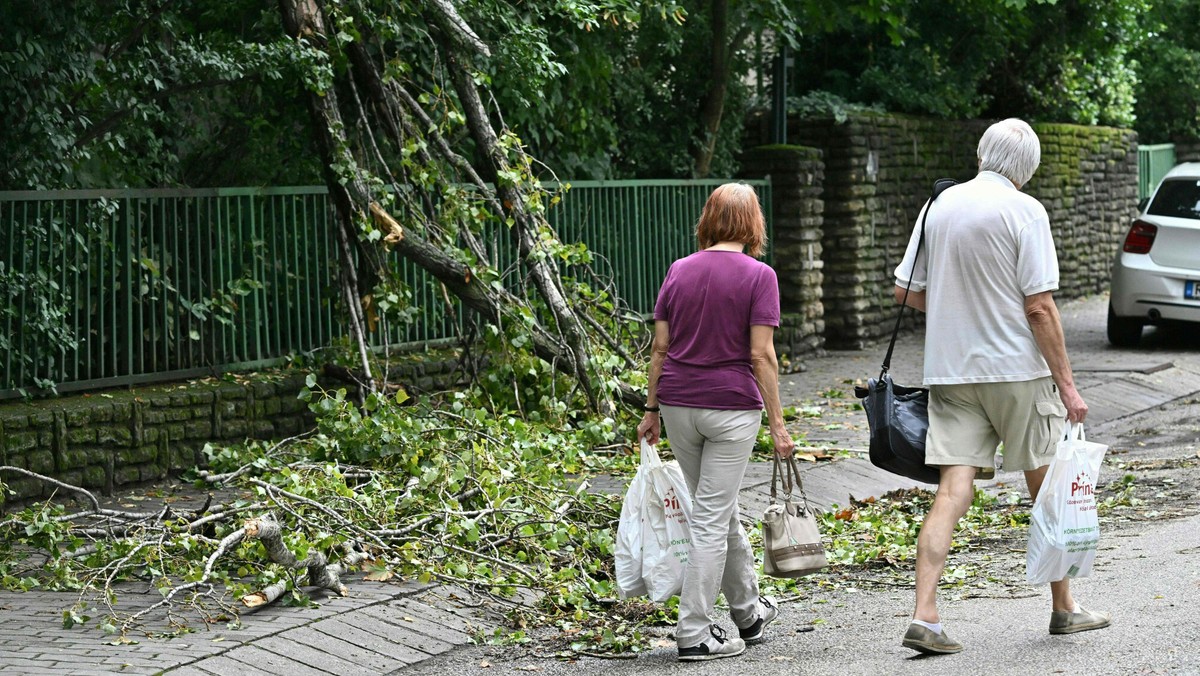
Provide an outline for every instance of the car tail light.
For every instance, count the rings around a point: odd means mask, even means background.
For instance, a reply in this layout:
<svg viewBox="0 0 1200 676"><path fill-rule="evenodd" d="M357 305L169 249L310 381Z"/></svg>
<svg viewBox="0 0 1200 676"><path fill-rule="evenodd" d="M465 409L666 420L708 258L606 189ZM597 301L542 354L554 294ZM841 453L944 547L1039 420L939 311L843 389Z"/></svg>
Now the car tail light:
<svg viewBox="0 0 1200 676"><path fill-rule="evenodd" d="M1139 219L1134 222L1124 242L1123 251L1128 253L1143 254L1149 253L1157 233L1157 226L1151 224Z"/></svg>

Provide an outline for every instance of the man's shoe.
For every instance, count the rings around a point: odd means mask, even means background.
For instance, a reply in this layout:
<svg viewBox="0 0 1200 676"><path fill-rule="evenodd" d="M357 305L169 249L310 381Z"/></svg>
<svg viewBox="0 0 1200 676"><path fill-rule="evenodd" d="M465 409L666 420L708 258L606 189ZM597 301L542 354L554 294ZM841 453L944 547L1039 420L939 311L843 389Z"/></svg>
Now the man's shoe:
<svg viewBox="0 0 1200 676"><path fill-rule="evenodd" d="M764 633L767 626L779 617L780 612L774 598L769 596L760 596L759 603L763 609L756 621L748 627L739 629L739 635L746 645L754 645L762 642L766 639Z"/></svg>
<svg viewBox="0 0 1200 676"><path fill-rule="evenodd" d="M936 633L924 626L913 623L908 627L902 643L903 646L925 654L951 654L960 652L963 648L961 644L948 637L944 632Z"/></svg>
<svg viewBox="0 0 1200 676"><path fill-rule="evenodd" d="M727 638L726 633L721 627L714 625L710 629L712 637L699 645L687 648L680 648L678 652L678 662L705 661L741 655L745 650L746 644L741 638Z"/></svg>
<svg viewBox="0 0 1200 676"><path fill-rule="evenodd" d="M1058 611L1052 611L1049 629L1050 634L1068 634L1108 627L1111 623L1111 616L1107 613L1087 610L1077 605L1076 612Z"/></svg>

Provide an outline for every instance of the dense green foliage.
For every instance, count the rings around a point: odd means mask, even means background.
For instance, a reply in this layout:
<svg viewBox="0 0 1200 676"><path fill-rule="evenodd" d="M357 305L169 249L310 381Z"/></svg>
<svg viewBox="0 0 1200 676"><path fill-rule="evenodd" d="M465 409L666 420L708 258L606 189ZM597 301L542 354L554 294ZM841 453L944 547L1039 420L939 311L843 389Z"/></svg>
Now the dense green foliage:
<svg viewBox="0 0 1200 676"><path fill-rule="evenodd" d="M251 0L223 3L160 3L147 0L123 0L111 3L82 2L56 3L5 2L0 28L0 110L0 146L7 155L0 188L89 187L311 183L317 178L292 52L280 38L278 15L270 7Z"/></svg>
<svg viewBox="0 0 1200 676"><path fill-rule="evenodd" d="M765 106L770 94L770 64L781 44L794 44L793 98L812 93L887 110L950 118L1020 116L1043 121L1136 126L1149 141L1200 135L1199 47L1194 29L1200 10L1196 0L1005 0L807 1L608 0L601 2L465 2L462 15L494 53L477 65L496 102L497 113L543 165L538 173L566 179L691 176L704 137L702 104L713 82L714 53L726 56L729 73L709 174L732 174L747 111ZM314 83L304 53L283 37L277 8L251 0L222 3L28 3L5 0L0 32L0 145L8 157L0 188L311 183L320 179L304 98L304 82ZM400 2L388 11L378 8L375 27L396 48L396 67L433 58L437 48L424 26L418 3ZM722 45L712 23L719 8L726 19Z"/></svg>
<svg viewBox="0 0 1200 676"><path fill-rule="evenodd" d="M1179 139L1200 139L1200 34L1195 27L1200 26L1200 3L1193 0L1155 0L1152 9L1144 18L1151 35L1133 55L1137 60L1138 85L1135 91L1137 100L1137 129L1143 143L1161 143Z"/></svg>
<svg viewBox="0 0 1200 676"><path fill-rule="evenodd" d="M1075 0L915 0L894 7L873 24L863 20L855 6L843 7L830 2L830 18L802 38L793 86L797 94L821 89L853 102L883 105L887 110L949 118L1022 116L1033 120L1128 126L1134 122L1134 54L1146 35L1141 16L1151 4L1146 0L1104 0L1098 3Z"/></svg>

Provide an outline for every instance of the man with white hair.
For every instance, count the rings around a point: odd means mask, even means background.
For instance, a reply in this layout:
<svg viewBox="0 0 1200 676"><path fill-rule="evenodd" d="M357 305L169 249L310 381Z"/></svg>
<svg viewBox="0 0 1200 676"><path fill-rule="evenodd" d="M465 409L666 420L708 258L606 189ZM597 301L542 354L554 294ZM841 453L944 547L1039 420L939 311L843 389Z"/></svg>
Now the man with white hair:
<svg viewBox="0 0 1200 676"><path fill-rule="evenodd" d="M1058 288L1059 272L1047 211L1036 199L1019 191L1040 165L1040 140L1025 121L1008 119L989 126L978 144L979 173L973 180L948 188L930 205L919 255L921 214L902 262L896 267L896 300L927 313L925 348L924 383L930 391L926 462L940 468L940 486L918 537L915 610L902 644L923 653L957 653L963 647L943 632L935 595L956 525L973 501L975 475L991 476L996 448L1003 441L1003 468L1023 471L1030 494L1036 499L1065 419L1082 423L1088 409L1074 383L1059 314L1051 293ZM1102 628L1110 624L1109 614L1081 609L1072 598L1068 578L1051 584L1052 605L1049 633L1063 634ZM912 287L905 302L905 286Z"/></svg>

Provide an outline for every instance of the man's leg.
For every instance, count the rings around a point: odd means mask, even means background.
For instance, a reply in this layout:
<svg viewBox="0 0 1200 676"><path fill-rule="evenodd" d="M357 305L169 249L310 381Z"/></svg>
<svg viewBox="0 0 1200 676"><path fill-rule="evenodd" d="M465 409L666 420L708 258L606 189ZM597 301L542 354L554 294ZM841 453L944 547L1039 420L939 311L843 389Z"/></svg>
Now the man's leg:
<svg viewBox="0 0 1200 676"><path fill-rule="evenodd" d="M1064 579L1057 582L1051 582L1050 586L1052 597L1052 611L1058 611L1073 612L1075 608L1075 603L1070 590L1069 579ZM1048 469L1048 465L1034 470L1028 470L1024 472L1026 482L1031 498L1031 502L1035 501Z"/></svg>
<svg viewBox="0 0 1200 676"><path fill-rule="evenodd" d="M923 523L918 540L916 571L916 606L913 618L933 624L939 623L940 619L936 604L936 592L943 570L956 524L969 508L973 499L973 481L977 468L973 466L942 466L938 490L932 506Z"/></svg>

